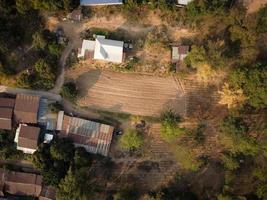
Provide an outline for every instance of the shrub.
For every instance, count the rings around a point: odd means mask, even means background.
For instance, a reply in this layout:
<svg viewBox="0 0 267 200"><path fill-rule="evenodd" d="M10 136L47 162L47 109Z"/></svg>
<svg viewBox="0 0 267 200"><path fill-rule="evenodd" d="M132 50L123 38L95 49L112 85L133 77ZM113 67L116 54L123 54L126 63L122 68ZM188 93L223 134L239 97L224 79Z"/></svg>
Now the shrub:
<svg viewBox="0 0 267 200"><path fill-rule="evenodd" d="M61 89L61 90L60 94L64 97L62 98L65 98L69 100L74 103L74 101L75 103L78 97L78 89L77 91L76 86L74 82L68 82L66 83L65 83Z"/></svg>
<svg viewBox="0 0 267 200"><path fill-rule="evenodd" d="M235 160L236 159L228 155L223 154L223 155L220 156L220 159L224 167L229 170L234 170L239 168L239 163Z"/></svg>
<svg viewBox="0 0 267 200"><path fill-rule="evenodd" d="M162 138L168 142L172 142L180 136L185 133L185 129L177 127L178 124L181 120L180 116L175 113L171 110L169 110L167 111L162 113L161 116L161 134Z"/></svg>
<svg viewBox="0 0 267 200"><path fill-rule="evenodd" d="M143 144L143 138L137 131L132 129L128 129L121 137L119 141L119 146L123 149L128 151L140 149Z"/></svg>
<svg viewBox="0 0 267 200"><path fill-rule="evenodd" d="M184 170L196 171L200 168L203 163L198 157L196 153L194 152L190 146L186 145L179 144L174 147L174 154L177 161L181 168L186 169Z"/></svg>

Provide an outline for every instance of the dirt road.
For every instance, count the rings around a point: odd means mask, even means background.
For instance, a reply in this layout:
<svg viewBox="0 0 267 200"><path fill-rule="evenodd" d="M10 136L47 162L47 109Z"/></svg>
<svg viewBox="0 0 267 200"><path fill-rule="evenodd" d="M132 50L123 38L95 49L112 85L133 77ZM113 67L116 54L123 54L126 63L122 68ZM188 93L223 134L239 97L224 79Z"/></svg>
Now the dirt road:
<svg viewBox="0 0 267 200"><path fill-rule="evenodd" d="M17 94L19 93L33 95L40 96L48 99L51 100L60 102L62 99L62 97L60 95L45 91L40 91L27 89L15 88L5 86L1 85L0 86L0 93L2 92L4 93Z"/></svg>
<svg viewBox="0 0 267 200"><path fill-rule="evenodd" d="M95 70L90 70L87 72L82 74L76 78L77 85L80 91L81 98L77 101L80 106L85 106L90 108L106 110L114 112L121 112L130 113L135 115L148 116L158 116L164 109L172 109L181 115L185 115L185 97L181 87L172 77L163 78L145 75L117 73L115 72Z"/></svg>
<svg viewBox="0 0 267 200"><path fill-rule="evenodd" d="M58 74L56 82L54 87L50 92L57 94L59 94L62 86L63 86L64 82L64 78L65 70L66 61L73 48L74 43L70 41L62 53L59 63L60 67L59 74Z"/></svg>

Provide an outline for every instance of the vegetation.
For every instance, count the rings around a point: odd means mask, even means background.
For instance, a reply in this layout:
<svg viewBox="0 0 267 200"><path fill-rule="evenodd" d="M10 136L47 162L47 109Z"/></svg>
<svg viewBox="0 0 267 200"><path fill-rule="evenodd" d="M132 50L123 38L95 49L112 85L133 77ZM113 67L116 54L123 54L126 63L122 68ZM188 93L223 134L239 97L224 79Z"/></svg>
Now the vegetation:
<svg viewBox="0 0 267 200"><path fill-rule="evenodd" d="M120 192L119 190L117 194L115 194L114 200L126 200L124 199L130 200L134 200L138 199L138 190L133 186L131 187L126 187L120 190Z"/></svg>
<svg viewBox="0 0 267 200"><path fill-rule="evenodd" d="M14 1L1 1L0 6L1 13L0 16L0 25L5 28L0 30L0 62L1 76L11 79L16 78L16 85L20 87L47 90L53 88L57 72L58 60L61 53L62 47L57 41L55 34L45 29L43 19L39 12L41 10L52 10L65 9L67 5L72 4L70 1L41 1L43 0L33 1L18 0ZM22 63L21 60L25 60L25 63Z"/></svg>
<svg viewBox="0 0 267 200"><path fill-rule="evenodd" d="M161 135L163 139L169 142L174 141L180 136L184 134L185 132L185 130L177 126L178 122L180 122L180 116L175 113L171 110L170 110L163 113L162 112L161 119Z"/></svg>
<svg viewBox="0 0 267 200"><path fill-rule="evenodd" d="M91 183L89 173L87 168L84 168L80 169L75 171L75 172L70 169L64 179L62 179L58 187L58 192L57 190L56 198L59 200L74 200L72 199L79 200L84 200L93 197L95 188L96 187L95 183Z"/></svg>
<svg viewBox="0 0 267 200"><path fill-rule="evenodd" d="M129 129L125 131L125 132L121 137L119 141L119 146L124 150L131 151L140 149L143 144L143 139L142 135L135 130L133 129Z"/></svg>
<svg viewBox="0 0 267 200"><path fill-rule="evenodd" d="M19 159L23 155L22 152L18 151L16 148L13 137L14 136L10 131L0 130L0 155L1 159L5 160L8 159Z"/></svg>
<svg viewBox="0 0 267 200"><path fill-rule="evenodd" d="M63 97L64 98L65 98L72 102L76 102L76 101L78 97L78 91L74 82L68 82L64 84L62 88L60 93Z"/></svg>

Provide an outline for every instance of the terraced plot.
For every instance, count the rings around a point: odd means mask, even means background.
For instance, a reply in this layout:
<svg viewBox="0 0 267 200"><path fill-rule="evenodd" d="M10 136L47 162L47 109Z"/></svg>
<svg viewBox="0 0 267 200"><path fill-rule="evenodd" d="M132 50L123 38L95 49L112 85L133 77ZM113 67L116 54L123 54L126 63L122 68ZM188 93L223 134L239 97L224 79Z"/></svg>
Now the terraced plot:
<svg viewBox="0 0 267 200"><path fill-rule="evenodd" d="M159 115L163 109L172 109L182 115L186 115L185 104L185 97L179 81L171 77L164 78L144 75L128 74L96 70L91 70L88 72L83 74L76 78L77 86L81 88L80 93L81 97L78 101L78 105L88 107L116 112L122 112L144 116L152 116Z"/></svg>

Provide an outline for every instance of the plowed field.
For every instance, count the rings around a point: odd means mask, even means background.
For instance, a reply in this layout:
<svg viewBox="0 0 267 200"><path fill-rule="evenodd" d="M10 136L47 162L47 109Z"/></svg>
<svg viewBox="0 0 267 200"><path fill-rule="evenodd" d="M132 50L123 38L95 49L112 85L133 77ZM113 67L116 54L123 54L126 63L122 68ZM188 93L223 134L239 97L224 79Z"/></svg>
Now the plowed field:
<svg viewBox="0 0 267 200"><path fill-rule="evenodd" d="M182 89L178 81L172 77L163 78L159 77L143 75L118 73L114 72L95 70L91 70L82 74L78 77L73 77L76 81L79 88L81 97L78 101L78 105L115 112L122 112L144 116L156 116L166 109L172 109L181 115L185 115L185 97Z"/></svg>

